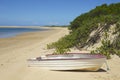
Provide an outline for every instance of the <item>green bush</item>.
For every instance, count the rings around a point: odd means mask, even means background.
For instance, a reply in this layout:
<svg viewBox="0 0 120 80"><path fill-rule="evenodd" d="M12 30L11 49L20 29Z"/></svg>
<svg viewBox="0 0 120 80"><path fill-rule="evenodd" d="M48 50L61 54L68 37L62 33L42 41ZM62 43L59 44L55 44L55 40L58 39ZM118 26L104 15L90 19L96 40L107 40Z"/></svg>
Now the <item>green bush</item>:
<svg viewBox="0 0 120 80"><path fill-rule="evenodd" d="M89 44L87 41L89 37L89 34L94 30L98 28L100 26L98 25L99 23L102 28L103 26L103 31L107 30L108 28L109 30L110 25L116 24L117 25L116 32L113 33L115 34L119 32L120 32L120 3L115 3L117 4L109 4L111 5L104 4L100 6L98 6L94 9L92 9L92 10L77 17L71 22L69 27L67 28L72 31L70 33L70 34L63 37L59 40L58 41L47 45L47 46L49 49L54 48L56 49L55 53L58 54L67 53L65 52L70 51L70 48L73 47L81 48ZM108 40L102 40L102 46L95 51L95 52L99 53L98 52L105 55L109 58L110 58L110 53L119 55L120 53L120 36L117 38L119 39L112 43L109 43L112 41ZM99 34L100 32L95 35L99 40L99 36L100 38ZM97 40L96 38L92 40ZM93 41L91 42L96 42L94 41Z"/></svg>

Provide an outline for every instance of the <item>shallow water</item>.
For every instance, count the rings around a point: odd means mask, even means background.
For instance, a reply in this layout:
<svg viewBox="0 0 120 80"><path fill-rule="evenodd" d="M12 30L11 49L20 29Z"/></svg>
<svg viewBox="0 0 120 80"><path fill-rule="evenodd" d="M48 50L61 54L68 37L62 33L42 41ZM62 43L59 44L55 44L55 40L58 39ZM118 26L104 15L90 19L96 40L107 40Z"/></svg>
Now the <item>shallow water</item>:
<svg viewBox="0 0 120 80"><path fill-rule="evenodd" d="M30 32L39 31L43 31L48 29L44 29L40 28L39 29L27 28L0 28L0 38L8 38L16 36L19 34L26 32Z"/></svg>

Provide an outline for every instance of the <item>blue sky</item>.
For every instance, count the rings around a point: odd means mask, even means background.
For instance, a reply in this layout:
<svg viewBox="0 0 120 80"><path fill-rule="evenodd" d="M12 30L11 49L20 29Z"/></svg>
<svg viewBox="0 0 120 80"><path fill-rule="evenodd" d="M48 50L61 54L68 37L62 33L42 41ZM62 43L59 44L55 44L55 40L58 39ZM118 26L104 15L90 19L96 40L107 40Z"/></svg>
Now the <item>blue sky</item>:
<svg viewBox="0 0 120 80"><path fill-rule="evenodd" d="M120 2L120 0L0 0L0 25L8 25L12 26L23 25L67 25L72 21L78 16L81 14L89 11L97 6L98 6L105 3L109 4L114 3Z"/></svg>

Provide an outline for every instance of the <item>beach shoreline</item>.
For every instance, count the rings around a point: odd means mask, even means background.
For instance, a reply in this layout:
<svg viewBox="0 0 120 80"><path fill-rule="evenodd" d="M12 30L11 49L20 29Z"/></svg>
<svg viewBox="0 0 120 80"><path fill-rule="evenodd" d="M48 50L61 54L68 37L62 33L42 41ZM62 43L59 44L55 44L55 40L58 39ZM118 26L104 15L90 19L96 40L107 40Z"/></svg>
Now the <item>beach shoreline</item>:
<svg viewBox="0 0 120 80"><path fill-rule="evenodd" d="M46 45L52 42L54 42L61 38L69 33L69 31L67 28L55 27L44 27L51 29L49 30L37 32L30 32L24 33L15 37L10 38L0 39L0 79L3 80L80 80L78 79L85 80L118 80L120 79L120 75L119 71L120 65L117 65L120 63L120 59L118 56L114 55L113 55L111 60L108 60L108 64L110 68L110 69L107 73L105 63L103 66L101 70L96 72L92 72L76 71L53 71L42 69L41 69L38 67L28 67L27 62L26 60L33 57L37 57L42 55L54 53L53 52L52 48L51 50L46 49ZM76 51L74 50L73 50L74 52Z"/></svg>

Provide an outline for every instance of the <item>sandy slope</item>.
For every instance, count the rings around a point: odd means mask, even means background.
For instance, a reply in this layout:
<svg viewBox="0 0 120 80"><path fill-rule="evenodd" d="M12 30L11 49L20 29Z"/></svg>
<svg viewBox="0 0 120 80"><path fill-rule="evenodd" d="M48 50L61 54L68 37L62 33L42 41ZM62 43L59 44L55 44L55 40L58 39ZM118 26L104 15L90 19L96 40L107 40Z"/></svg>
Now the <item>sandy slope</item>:
<svg viewBox="0 0 120 80"><path fill-rule="evenodd" d="M73 71L53 71L40 69L39 67L28 67L27 64L26 59L33 57L36 57L40 55L51 53L54 51L50 50L47 50L46 48L46 44L53 42L57 40L61 37L67 34L68 34L68 30L65 28L53 28L53 30L46 31L42 32L38 32L26 33L22 35L12 38L4 39L0 39L0 80L120 80L120 75L119 71L120 65L119 66L120 60L117 56L114 55L112 59L108 61L108 63L110 67L111 70L107 72L105 71L106 69L105 65L103 65L102 70L101 70L97 72L91 72Z"/></svg>

